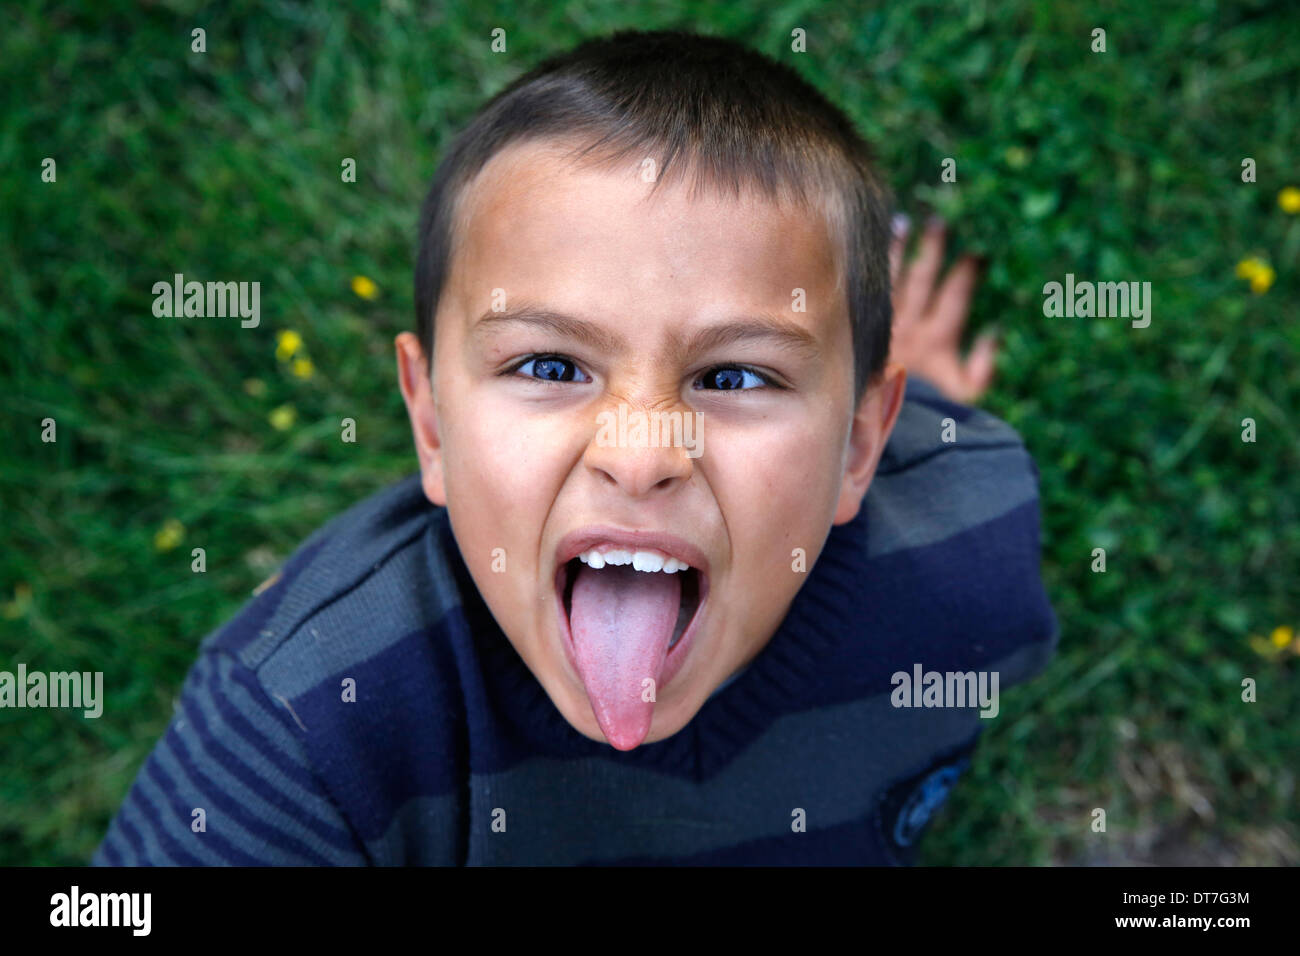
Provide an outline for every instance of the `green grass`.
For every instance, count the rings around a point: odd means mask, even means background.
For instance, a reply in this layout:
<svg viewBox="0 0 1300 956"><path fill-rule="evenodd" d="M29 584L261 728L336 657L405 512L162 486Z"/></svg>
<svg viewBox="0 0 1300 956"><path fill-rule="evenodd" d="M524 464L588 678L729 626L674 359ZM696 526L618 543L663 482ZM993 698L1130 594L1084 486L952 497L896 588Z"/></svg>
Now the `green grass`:
<svg viewBox="0 0 1300 956"><path fill-rule="evenodd" d="M907 210L933 207L951 217L965 246L990 258L972 330L996 322L1005 334L998 383L984 405L1022 431L1042 471L1045 577L1063 629L1059 656L1042 678L1013 691L923 848L925 863L1164 862L1297 862L1300 818L1295 791L1300 659L1266 660L1247 640L1285 623L1300 629L1300 375L1297 371L1300 219L1277 208L1278 190L1299 183L1300 20L1279 5L979 3L952 14L934 3L757 5L671 0L640 11L624 3L374 4L350 14L289 1L266 5L155 3L127 15L102 12L99 4L11 5L0 33L0 335L5 406L0 461L0 668L103 670L109 700L99 721L61 710L0 711L0 863L77 864L89 858L144 757L164 728L195 648L312 528L416 466L394 375L391 338L411 324L411 269L416 211L442 148L485 98L545 55L617 27L684 27L736 37L794 64L861 124ZM262 281L262 322L154 319L151 286L175 273ZM1043 318L1041 285L1065 275L1153 283L1152 326L1138 331L1122 320ZM274 355L277 330L299 330L318 374L297 380ZM1274 265L1277 283L1261 296L1233 275L1237 261L1254 254ZM171 518L186 529L175 550L157 551L153 536ZM381 295L367 302L349 290L353 274L374 278ZM294 406L298 423L282 433L267 422L272 408ZM495 26L508 30L508 53L492 55L487 38ZM341 418L358 420L357 445L336 440ZM789 53L791 28L808 29L808 53ZM942 158L958 160L958 183L939 183ZM206 548L207 574L190 573L190 548ZM190 53L190 29L206 28L208 53ZM340 160L357 159L358 183L340 182ZM1108 53L1090 52L1090 31L1107 29ZM1240 701L1242 677L1258 681L1258 703ZM1259 182L1241 183L1241 158L1255 158ZM1090 572L1092 548L1107 548L1107 573ZM1107 834L1089 831L1094 807L1107 809ZM43 418L57 420L58 443L39 441ZM57 183L39 181L45 156L57 159ZM1258 442L1240 441L1242 418L1256 419Z"/></svg>

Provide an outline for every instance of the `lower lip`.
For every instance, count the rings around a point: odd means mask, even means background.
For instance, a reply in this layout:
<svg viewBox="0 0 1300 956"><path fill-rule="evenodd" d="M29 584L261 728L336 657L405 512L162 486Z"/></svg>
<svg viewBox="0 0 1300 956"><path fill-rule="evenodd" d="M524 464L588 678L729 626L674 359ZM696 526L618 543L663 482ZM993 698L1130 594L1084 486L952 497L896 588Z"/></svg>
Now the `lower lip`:
<svg viewBox="0 0 1300 956"><path fill-rule="evenodd" d="M709 585L707 577L696 568L699 591L697 606L691 620L678 641L668 650L656 694L666 687L681 668L693 644L694 637L706 610ZM555 587L557 618L566 656L575 675L581 683L581 677L574 653L573 642L568 617L565 611L563 597L567 571L567 562L559 565L555 578Z"/></svg>

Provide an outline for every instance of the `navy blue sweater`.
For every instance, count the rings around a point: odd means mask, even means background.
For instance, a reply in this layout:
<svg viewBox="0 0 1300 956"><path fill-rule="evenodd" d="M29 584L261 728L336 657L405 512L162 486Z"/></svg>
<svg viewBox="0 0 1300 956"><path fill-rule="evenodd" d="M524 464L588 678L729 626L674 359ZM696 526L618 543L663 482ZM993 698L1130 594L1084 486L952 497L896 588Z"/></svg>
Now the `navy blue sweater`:
<svg viewBox="0 0 1300 956"><path fill-rule="evenodd" d="M898 673L997 673L1001 690L1041 670L1056 644L1056 622L1040 580L1037 471L1014 430L986 413L948 402L929 384L915 379L858 518L831 530L824 549L771 642L675 736L625 752L583 737L565 721L493 620L459 554L444 510L427 503L416 475L352 508L307 539L268 587L202 643L170 725L143 767L94 858L95 864L654 864L907 863L931 814L944 800L983 730L997 728L976 706L919 706L921 689L905 690ZM956 441L941 440L945 418L954 419ZM355 680L355 703L343 700L347 678Z"/></svg>

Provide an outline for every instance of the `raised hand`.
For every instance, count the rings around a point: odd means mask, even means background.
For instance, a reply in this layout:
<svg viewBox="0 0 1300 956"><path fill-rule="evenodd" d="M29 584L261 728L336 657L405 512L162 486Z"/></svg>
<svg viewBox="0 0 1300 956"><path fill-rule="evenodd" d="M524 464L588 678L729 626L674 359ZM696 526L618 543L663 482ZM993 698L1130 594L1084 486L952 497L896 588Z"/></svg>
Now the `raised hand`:
<svg viewBox="0 0 1300 956"><path fill-rule="evenodd" d="M965 404L973 404L988 388L994 375L997 350L996 335L989 333L979 336L965 360L960 353L960 344L979 270L977 259L969 254L958 259L935 289L943 261L947 225L937 217L929 220L919 242L917 256L904 267L903 260L911 225L906 216L897 216L890 251L890 263L894 313L890 358L936 386L945 396Z"/></svg>

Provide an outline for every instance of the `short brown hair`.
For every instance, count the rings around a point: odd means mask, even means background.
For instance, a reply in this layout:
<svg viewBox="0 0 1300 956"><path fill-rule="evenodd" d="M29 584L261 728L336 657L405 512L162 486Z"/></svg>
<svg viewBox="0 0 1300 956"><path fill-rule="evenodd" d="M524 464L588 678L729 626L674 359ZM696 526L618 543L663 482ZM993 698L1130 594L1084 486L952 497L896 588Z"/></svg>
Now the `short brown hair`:
<svg viewBox="0 0 1300 956"><path fill-rule="evenodd" d="M888 263L890 196L874 171L870 151L847 117L791 68L731 40L676 31L624 31L584 42L570 51L545 60L489 100L451 144L436 173L421 211L415 281L417 332L426 356L432 361L435 316L454 250L458 203L467 186L493 155L516 142L541 139L576 140L586 144L579 152L608 163L657 154L656 189L680 155L683 175L693 171L695 180L739 195L743 187L756 188L769 199L792 199L824 209L836 238L839 273L846 281L853 342L856 398L883 367L889 350L891 311Z"/></svg>

